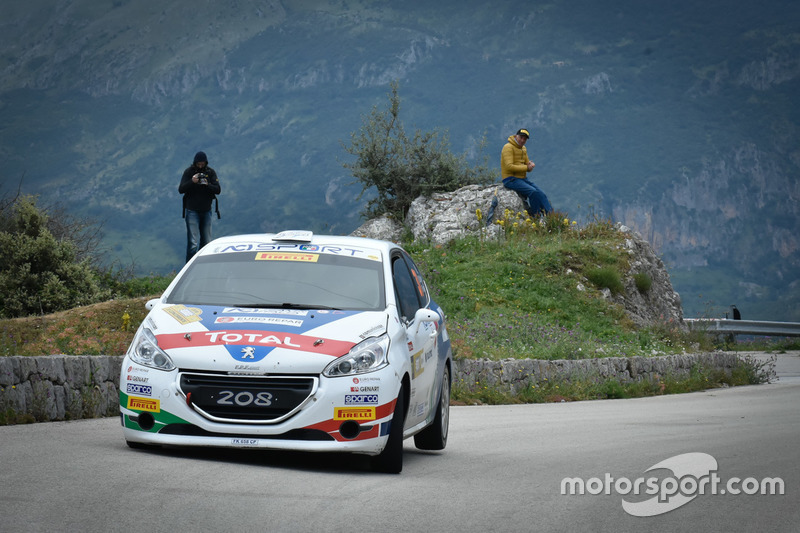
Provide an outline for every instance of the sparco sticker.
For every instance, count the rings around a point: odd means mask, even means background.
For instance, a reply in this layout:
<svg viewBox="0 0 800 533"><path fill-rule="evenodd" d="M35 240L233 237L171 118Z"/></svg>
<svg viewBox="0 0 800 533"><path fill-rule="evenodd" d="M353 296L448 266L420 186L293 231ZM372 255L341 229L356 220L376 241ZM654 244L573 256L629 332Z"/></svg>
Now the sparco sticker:
<svg viewBox="0 0 800 533"><path fill-rule="evenodd" d="M345 395L345 405L364 404L378 404L378 394L358 394L356 395Z"/></svg>
<svg viewBox="0 0 800 533"><path fill-rule="evenodd" d="M147 385L143 385L131 383L128 383L126 390L127 394L134 394L148 396L152 396L152 387Z"/></svg>

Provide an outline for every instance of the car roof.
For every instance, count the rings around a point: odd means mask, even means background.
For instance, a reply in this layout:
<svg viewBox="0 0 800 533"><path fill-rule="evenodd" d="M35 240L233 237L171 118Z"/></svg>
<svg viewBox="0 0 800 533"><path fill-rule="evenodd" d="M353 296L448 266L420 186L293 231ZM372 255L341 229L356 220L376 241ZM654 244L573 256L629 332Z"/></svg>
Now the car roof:
<svg viewBox="0 0 800 533"><path fill-rule="evenodd" d="M304 230L288 230L278 233L244 234L227 236L216 239L203 248L197 255L212 255L229 246L246 244L261 245L299 244L340 246L358 249L370 249L380 251L387 254L394 249L400 248L397 244L388 241L352 236L320 235Z"/></svg>

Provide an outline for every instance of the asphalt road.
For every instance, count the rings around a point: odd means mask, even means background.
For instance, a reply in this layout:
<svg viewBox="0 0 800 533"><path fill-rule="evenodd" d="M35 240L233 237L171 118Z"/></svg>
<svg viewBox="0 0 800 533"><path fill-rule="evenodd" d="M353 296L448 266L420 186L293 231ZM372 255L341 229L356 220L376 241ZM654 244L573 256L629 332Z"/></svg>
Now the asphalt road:
<svg viewBox="0 0 800 533"><path fill-rule="evenodd" d="M452 407L450 440L445 452L419 452L406 440L404 472L398 476L370 473L367 462L357 456L180 449L153 452L128 449L123 440L118 418L0 427L0 531L152 532L213 531L383 532L388 531L476 532L491 531L799 531L800 503L800 355L780 355L778 383L665 397L537 405ZM562 481L584 482L585 494L562 494ZM781 480L785 494L750 494ZM658 494L645 492L652 485L665 497L644 503ZM646 471L659 463L669 468ZM638 480L640 493L632 492Z"/></svg>

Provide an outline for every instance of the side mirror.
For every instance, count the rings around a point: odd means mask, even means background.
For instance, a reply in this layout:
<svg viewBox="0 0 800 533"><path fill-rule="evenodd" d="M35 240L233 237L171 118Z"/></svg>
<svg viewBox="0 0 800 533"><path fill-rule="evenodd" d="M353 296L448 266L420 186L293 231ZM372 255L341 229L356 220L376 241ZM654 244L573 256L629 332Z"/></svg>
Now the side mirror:
<svg viewBox="0 0 800 533"><path fill-rule="evenodd" d="M160 299L158 298L156 299L152 299L146 302L145 307L148 311L153 309L154 308L156 304L160 303Z"/></svg>
<svg viewBox="0 0 800 533"><path fill-rule="evenodd" d="M420 308L415 314L414 319L416 323L415 337L418 335L422 324L428 322L439 322L441 318L439 314L432 310L425 308ZM437 335L437 331L435 328L432 334L431 332L431 339Z"/></svg>

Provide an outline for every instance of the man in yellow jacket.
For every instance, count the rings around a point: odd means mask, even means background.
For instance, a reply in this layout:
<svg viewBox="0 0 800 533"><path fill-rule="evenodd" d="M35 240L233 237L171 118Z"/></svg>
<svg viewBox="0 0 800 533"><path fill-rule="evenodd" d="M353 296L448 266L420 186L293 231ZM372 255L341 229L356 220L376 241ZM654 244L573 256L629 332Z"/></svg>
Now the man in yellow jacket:
<svg viewBox="0 0 800 533"><path fill-rule="evenodd" d="M526 173L532 171L535 165L528 157L525 145L529 137L529 132L525 129L519 129L516 134L509 136L507 144L502 148L501 157L501 176L504 187L514 191L522 198L526 206L526 210L530 216L535 217L552 212L553 209L545 193L526 177Z"/></svg>

